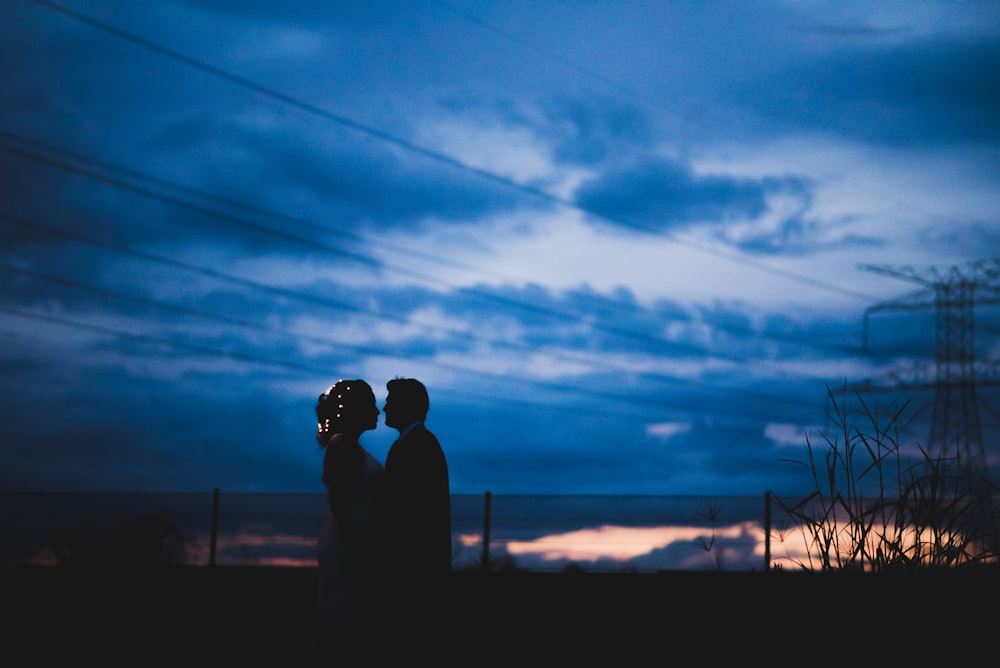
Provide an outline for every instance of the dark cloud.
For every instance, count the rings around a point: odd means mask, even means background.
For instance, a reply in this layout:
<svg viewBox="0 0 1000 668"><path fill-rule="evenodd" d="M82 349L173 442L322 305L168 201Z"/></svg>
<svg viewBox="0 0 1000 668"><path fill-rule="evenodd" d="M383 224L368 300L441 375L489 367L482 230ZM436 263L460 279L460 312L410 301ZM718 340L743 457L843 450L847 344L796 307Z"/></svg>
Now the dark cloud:
<svg viewBox="0 0 1000 668"><path fill-rule="evenodd" d="M666 231L705 221L719 222L735 219L756 219L767 211L767 195L779 192L802 192L803 184L795 179L747 179L718 175L699 175L683 163L653 159L608 172L583 184L575 193L575 201L580 208L628 228L653 231Z"/></svg>
<svg viewBox="0 0 1000 668"><path fill-rule="evenodd" d="M851 232L837 233L837 228L843 226L833 223L816 219L808 214L807 207L803 206L799 212L784 218L775 226L769 226L764 230L742 234L736 239L727 238L725 233L720 233L719 237L751 255L772 255L776 256L813 255L836 249L850 249L875 248L884 245L884 240Z"/></svg>
<svg viewBox="0 0 1000 668"><path fill-rule="evenodd" d="M760 116L772 128L820 128L825 132L878 144L901 146L927 146L959 142L995 142L1000 135L1000 47L995 40L962 40L936 37L903 41L894 46L841 49L828 56L795 62L795 68L778 72L769 80L751 79L735 87L736 101Z"/></svg>
<svg viewBox="0 0 1000 668"><path fill-rule="evenodd" d="M399 226L415 229L427 218L459 224L471 224L498 211L511 211L533 202L515 188L489 180L460 165L447 165L434 158L392 150L389 144L378 142L363 133L335 129L321 135L323 142L317 142L312 134L301 134L293 127L286 133L261 133L258 129L240 126L221 118L212 123L193 120L169 131L157 144L168 146L171 155L211 155L213 146L223 145L237 160L227 160L226 170L218 170L211 161L197 161L194 168L204 174L202 181L209 192L223 193L234 201L267 200L271 211L287 216L294 201L297 211L304 207L315 210L307 228L347 229L355 232Z"/></svg>
<svg viewBox="0 0 1000 668"><path fill-rule="evenodd" d="M1000 248L1000 231L993 222L946 219L937 224L922 226L914 231L924 243L934 246L946 244L953 244L962 249L971 257L982 257L985 249ZM989 250L984 255L989 255Z"/></svg>
<svg viewBox="0 0 1000 668"><path fill-rule="evenodd" d="M559 107L549 120L549 132L554 139L553 158L559 162L594 166L620 160L623 154L628 155L642 147L647 146L654 138L654 131L651 123L636 106L597 99L569 101Z"/></svg>

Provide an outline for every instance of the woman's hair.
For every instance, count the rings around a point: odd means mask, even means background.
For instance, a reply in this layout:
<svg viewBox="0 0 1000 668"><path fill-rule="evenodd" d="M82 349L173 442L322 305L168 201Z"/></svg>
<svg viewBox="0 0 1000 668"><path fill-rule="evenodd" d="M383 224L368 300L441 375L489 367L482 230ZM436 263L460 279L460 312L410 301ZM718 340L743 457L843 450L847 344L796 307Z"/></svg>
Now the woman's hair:
<svg viewBox="0 0 1000 668"><path fill-rule="evenodd" d="M374 392L368 383L360 379L340 380L319 396L315 409L319 432L342 433L363 430L371 416L369 408L375 403Z"/></svg>

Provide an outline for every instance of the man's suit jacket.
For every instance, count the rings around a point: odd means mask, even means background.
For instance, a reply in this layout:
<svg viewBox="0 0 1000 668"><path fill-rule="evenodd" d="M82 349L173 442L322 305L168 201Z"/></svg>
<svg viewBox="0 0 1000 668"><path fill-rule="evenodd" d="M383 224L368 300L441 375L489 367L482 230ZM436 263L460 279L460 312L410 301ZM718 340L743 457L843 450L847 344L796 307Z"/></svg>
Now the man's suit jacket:
<svg viewBox="0 0 1000 668"><path fill-rule="evenodd" d="M435 435L420 422L392 445L386 457L385 470L385 516L389 551L388 556L390 568L398 574L432 575L445 573L451 570L452 548L449 475L445 455Z"/></svg>

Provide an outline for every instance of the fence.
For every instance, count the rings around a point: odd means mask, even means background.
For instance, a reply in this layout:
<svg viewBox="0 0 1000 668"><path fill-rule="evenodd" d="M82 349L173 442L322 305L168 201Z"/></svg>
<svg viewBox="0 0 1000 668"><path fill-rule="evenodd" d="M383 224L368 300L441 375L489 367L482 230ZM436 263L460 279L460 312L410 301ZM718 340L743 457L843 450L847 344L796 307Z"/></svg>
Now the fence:
<svg viewBox="0 0 1000 668"><path fill-rule="evenodd" d="M634 571L705 569L757 570L769 563L766 497L547 495L498 495L487 492L482 495L452 494L453 562L455 569L487 569ZM4 537L0 564L56 565L71 560L78 562L168 560L193 565L315 566L316 537L327 511L323 494L225 493L215 490L209 493L152 493L0 492L0 531Z"/></svg>
<svg viewBox="0 0 1000 668"><path fill-rule="evenodd" d="M759 496L696 496L498 495L487 492L482 495L452 494L453 562L454 569L553 571L569 570L640 572L700 570L757 571L775 566L798 568L808 552L808 538L767 494ZM218 566L315 566L316 537L328 511L323 494L225 493L215 490L209 493L34 493L0 492L0 564L129 564L157 562Z"/></svg>

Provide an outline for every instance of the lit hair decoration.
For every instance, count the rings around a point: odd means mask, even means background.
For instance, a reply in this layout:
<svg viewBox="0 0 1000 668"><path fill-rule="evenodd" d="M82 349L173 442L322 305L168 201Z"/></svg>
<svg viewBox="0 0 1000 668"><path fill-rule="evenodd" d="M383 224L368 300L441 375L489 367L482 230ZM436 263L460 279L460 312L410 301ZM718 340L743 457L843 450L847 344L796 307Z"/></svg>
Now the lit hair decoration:
<svg viewBox="0 0 1000 668"><path fill-rule="evenodd" d="M338 388L345 380L341 379L320 396L320 406L331 399L331 394L336 390L340 389L336 395L337 403L337 411L332 418L327 416L317 423L317 431L324 434L331 432L331 419L341 420L343 416L343 412L345 408L344 399L344 394L352 389L348 384Z"/></svg>

